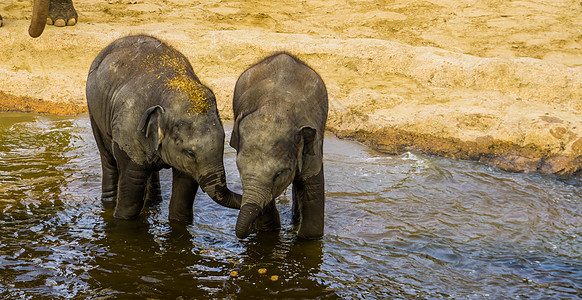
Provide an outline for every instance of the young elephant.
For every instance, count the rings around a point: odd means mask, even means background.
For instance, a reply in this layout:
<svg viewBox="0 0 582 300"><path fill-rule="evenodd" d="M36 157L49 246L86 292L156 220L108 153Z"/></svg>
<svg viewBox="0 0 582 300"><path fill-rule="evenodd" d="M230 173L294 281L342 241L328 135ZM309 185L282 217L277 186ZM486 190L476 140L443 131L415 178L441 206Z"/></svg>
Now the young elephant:
<svg viewBox="0 0 582 300"><path fill-rule="evenodd" d="M298 59L286 53L280 53L264 59L244 72L237 81L233 101L233 109L236 117L230 143L237 151L237 163L243 186L242 202L236 226L236 233L239 238L246 238L254 221L258 230L274 230L280 228L279 214L276 208L274 199L293 182L293 223L299 223L298 236L311 239L322 237L324 229L324 201L323 139L328 109L328 100L326 88L323 81L317 73Z"/></svg>
<svg viewBox="0 0 582 300"><path fill-rule="evenodd" d="M131 219L139 215L144 203L144 198L161 199L158 170L172 166L173 175L172 192L170 203L170 219L191 222L193 215L193 201L199 185L218 204L231 208L240 208L241 196L233 193L227 188L223 163L224 131L218 113L214 96L210 89L201 84L187 59L181 53L157 39L147 36L128 36L115 41L105 48L92 63L87 80L86 94L92 128L102 161L102 199L106 202L117 201L114 217L124 219Z"/></svg>

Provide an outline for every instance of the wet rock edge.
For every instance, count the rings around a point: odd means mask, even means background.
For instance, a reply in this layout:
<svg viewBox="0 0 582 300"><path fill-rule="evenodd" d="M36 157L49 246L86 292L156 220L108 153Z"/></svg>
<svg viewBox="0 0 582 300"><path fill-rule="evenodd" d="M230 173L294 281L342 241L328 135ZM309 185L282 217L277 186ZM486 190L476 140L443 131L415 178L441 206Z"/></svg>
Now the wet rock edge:
<svg viewBox="0 0 582 300"><path fill-rule="evenodd" d="M47 101L26 96L16 96L0 91L0 112L20 112L44 114L67 115L74 115L87 112L87 107L84 105L80 105L72 103Z"/></svg>
<svg viewBox="0 0 582 300"><path fill-rule="evenodd" d="M408 151L454 159L469 160L487 164L509 172L553 174L562 177L570 177L582 179L582 155L578 153L571 155L556 154L533 144L522 146L509 142L500 140L489 136L472 141L465 141L452 137L442 137L429 134L403 130L393 127L385 127L373 132L363 130L330 130L340 138L347 138L356 140L382 153L397 155Z"/></svg>

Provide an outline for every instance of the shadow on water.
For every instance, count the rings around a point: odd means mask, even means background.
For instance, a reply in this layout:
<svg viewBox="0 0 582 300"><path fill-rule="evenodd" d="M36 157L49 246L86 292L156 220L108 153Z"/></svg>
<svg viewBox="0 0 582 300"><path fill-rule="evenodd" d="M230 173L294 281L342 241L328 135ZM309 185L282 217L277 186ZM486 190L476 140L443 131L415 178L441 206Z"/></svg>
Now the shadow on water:
<svg viewBox="0 0 582 300"><path fill-rule="evenodd" d="M276 297L299 298L337 298L336 294L323 283L313 278L320 270L323 259L322 241L311 241L294 238L290 236L282 237L277 233L267 233L257 234L244 243L245 250L242 254L243 259L236 268L241 278L234 282L238 288L237 295L243 299L253 297L258 295ZM262 268L266 272L263 274L259 273Z"/></svg>
<svg viewBox="0 0 582 300"><path fill-rule="evenodd" d="M93 242L102 248L94 258L94 268L89 271L93 296L138 297L143 298L150 297L169 298L208 297L247 298L268 296L287 297L314 297L337 298L333 291L326 290L325 286L312 279L311 275L318 273L322 260L322 242L294 240L289 232L286 237L281 237L279 233L263 233L241 242L234 240L232 234L228 235L231 242L200 234L194 226L186 226L159 220L162 224L147 214L134 221L116 220L112 218L112 211L105 211L102 215L104 224L102 239ZM258 274L259 268L267 268L268 274ZM271 275L279 275L280 279L272 280ZM236 271L239 275L231 276L231 271Z"/></svg>
<svg viewBox="0 0 582 300"><path fill-rule="evenodd" d="M580 182L533 174L512 174L479 164L411 154L389 156L376 153L358 144L328 136L324 145L326 176L326 234L319 242L296 239L291 220L290 190L277 199L283 227L281 232L253 234L245 240L238 240L233 232L238 212L219 206L201 192L194 203L195 218L192 226L168 222L169 188L163 188L163 203L146 208L136 221L114 220L112 207L104 207L100 201L100 164L87 116L63 117L0 113L0 298L46 299L63 298L107 299L112 298L192 299L207 298L301 298L406 299L457 298L461 299L566 298L582 297L582 203ZM225 165L229 187L241 192L234 150L226 146ZM162 187L171 186L171 172L161 173Z"/></svg>

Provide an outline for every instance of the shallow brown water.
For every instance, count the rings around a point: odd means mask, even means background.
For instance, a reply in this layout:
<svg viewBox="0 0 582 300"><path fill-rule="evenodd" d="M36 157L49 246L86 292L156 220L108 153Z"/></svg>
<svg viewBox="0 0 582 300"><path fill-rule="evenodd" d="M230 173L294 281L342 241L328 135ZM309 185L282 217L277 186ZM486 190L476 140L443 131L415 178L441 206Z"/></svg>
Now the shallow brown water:
<svg viewBox="0 0 582 300"><path fill-rule="evenodd" d="M112 219L112 209L100 203L100 164L87 116L69 117L38 116L27 114L0 113L0 298L38 299L43 298L144 298L177 299L259 297L372 299L377 298L453 298L457 299L582 298L582 184L546 176L509 173L475 163L416 155L386 156L349 141L341 141L328 134L325 145L326 203L326 235L321 241L311 242L296 239L290 221L290 191L277 199L283 223L282 232L255 234L241 242L234 234L237 211L219 207L202 192L196 198L194 224L189 226L172 225L167 221L171 174L163 171L164 203L147 208L137 221L120 221ZM234 150L226 146L225 164L230 187L239 192L241 188L234 160ZM267 274L258 274L259 268L267 268ZM238 271L238 277L231 278L230 271ZM277 282L270 279L271 275L278 275Z"/></svg>

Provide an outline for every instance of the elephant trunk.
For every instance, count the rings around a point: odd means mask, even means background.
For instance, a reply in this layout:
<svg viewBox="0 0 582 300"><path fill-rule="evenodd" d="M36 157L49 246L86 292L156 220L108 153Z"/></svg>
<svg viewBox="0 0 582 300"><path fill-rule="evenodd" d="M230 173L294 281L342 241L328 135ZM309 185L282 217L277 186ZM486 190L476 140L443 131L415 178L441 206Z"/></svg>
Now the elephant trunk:
<svg viewBox="0 0 582 300"><path fill-rule="evenodd" d="M200 177L198 181L202 190L206 192L212 200L222 206L235 209L240 209L241 205L242 196L233 192L229 190L226 184L226 179L224 167L220 166L212 171L206 172Z"/></svg>
<svg viewBox="0 0 582 300"><path fill-rule="evenodd" d="M244 189L243 194L243 198L241 208L237 219L236 228L236 233L237 237L241 239L245 238L249 235L251 231L251 227L259 214L265 206L271 200L271 194L262 190L258 189Z"/></svg>
<svg viewBox="0 0 582 300"><path fill-rule="evenodd" d="M50 0L34 0L33 7L32 17L30 26L28 31L30 36L34 38L39 37L42 33L44 29L47 20Z"/></svg>

